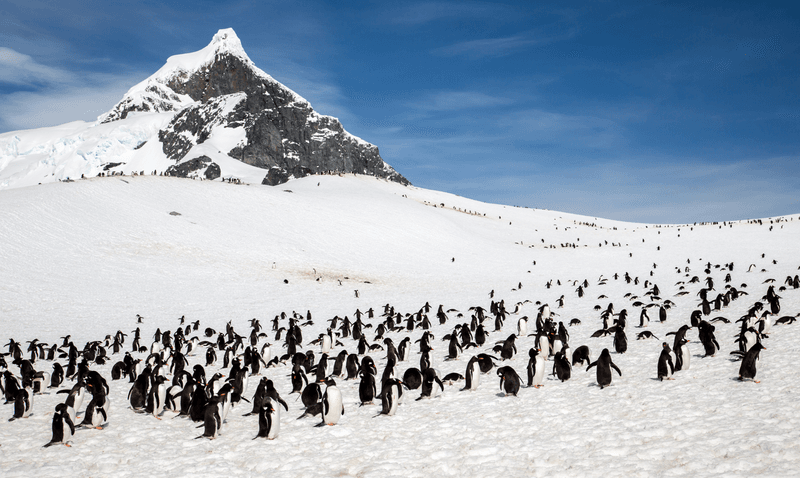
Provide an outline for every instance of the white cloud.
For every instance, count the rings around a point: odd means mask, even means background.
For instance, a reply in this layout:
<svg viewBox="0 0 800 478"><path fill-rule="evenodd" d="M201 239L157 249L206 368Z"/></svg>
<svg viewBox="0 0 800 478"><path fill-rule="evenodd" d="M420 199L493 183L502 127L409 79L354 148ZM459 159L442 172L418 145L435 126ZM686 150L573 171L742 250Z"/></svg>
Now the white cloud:
<svg viewBox="0 0 800 478"><path fill-rule="evenodd" d="M37 85L68 82L74 79L74 75L69 72L38 63L31 57L6 47L0 47L0 83L8 83L14 85L33 86Z"/></svg>

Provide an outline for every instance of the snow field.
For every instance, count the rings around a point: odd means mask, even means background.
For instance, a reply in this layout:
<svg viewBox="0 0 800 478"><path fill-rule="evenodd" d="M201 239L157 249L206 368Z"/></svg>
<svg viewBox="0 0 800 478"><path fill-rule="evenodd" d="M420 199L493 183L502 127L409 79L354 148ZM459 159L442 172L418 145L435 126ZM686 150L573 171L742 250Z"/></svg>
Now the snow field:
<svg viewBox="0 0 800 478"><path fill-rule="evenodd" d="M774 278L776 291L787 275L797 275L798 218L775 226L740 223L722 229L712 225L655 228L545 211L493 205L364 177L314 176L272 188L153 177L102 178L3 191L0 200L0 339L55 341L69 332L77 345L136 327L135 314L143 315L142 343L148 345L156 328L175 330L180 316L220 331L229 320L241 336L249 334L248 320L257 316L275 344L270 319L283 311L313 314L314 324L303 329L304 345L324 331L330 318L375 308L375 327L386 302L402 313L416 313L427 301L432 305L433 362L440 375L464 372L469 358L514 333L519 316L536 317L536 301L549 304L561 322L578 317L583 324L569 328L571 349L588 344L593 361L605 347L624 374L603 391L596 386L594 370L574 367L571 380L561 383L549 374L542 389L522 388L518 397L504 397L494 370L482 377L478 391L460 391L464 381L446 387L442 398L416 401L420 390L408 390L395 417L378 416L380 403L358 407L358 382L336 378L347 411L337 426L315 428L319 418L296 419L304 407L290 394L290 364L264 370L291 408L281 414L281 433L277 440L252 440L258 429L256 416L242 417L252 406L244 401L232 410L217 440L194 440L203 430L167 411L160 421L128 410L128 381L111 381L110 368L120 355L96 367L111 386L109 424L104 430L79 430L69 447L40 448L49 440L53 408L65 395L36 395L32 417L0 424L0 468L5 476L120 476L208 474L298 476L672 476L794 476L800 460L797 391L798 325L774 325L759 364L758 383L736 381L739 363L729 360L738 319L767 291L766 279ZM704 359L695 328L689 332L690 370L676 372L674 381L656 381L656 362L667 333L688 322L706 275L723 291L725 271L702 272L707 260L716 265L735 261L731 284L749 293L708 317L726 316L732 324L714 324L721 351ZM443 336L470 319L469 306L489 307L491 289L510 311L526 300L498 333L487 318L488 343L449 362ZM644 279L658 284L662 298L675 302L666 322L637 329L639 309L623 296L630 291L646 304ZM594 305L605 306L628 309L628 353L614 354L611 337L589 338L602 325ZM396 375L419 365L418 340L423 330L388 333L397 345L407 334L413 339L410 361L397 364ZM520 337L515 357L508 362L524 379L532 337ZM800 312L800 292L790 289L780 292L783 316ZM441 327L434 315L439 303L458 310ZM578 298L571 279L590 282L584 298ZM385 352L372 351L380 376L385 365ZM641 281L637 286L612 277L627 272ZM659 339L635 340L641 329L653 332ZM246 397L251 398L260 377L251 377ZM189 363L205 363L203 346ZM341 339L346 350L355 353L355 340ZM51 371L51 362L36 361L35 369ZM689 295L675 297L683 280ZM595 223L603 228L575 225L575 221ZM590 247L561 248L567 242ZM604 240L622 247L597 246ZM365 330L373 344L374 327ZM10 418L10 405L0 407ZM696 274L701 283L687 283ZM555 304L564 295L564 308Z"/></svg>

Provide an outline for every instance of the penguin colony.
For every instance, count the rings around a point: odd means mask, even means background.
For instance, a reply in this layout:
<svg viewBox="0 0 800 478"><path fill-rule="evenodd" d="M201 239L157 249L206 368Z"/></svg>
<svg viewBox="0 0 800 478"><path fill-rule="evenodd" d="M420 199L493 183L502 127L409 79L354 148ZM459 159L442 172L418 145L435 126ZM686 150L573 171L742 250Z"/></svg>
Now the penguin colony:
<svg viewBox="0 0 800 478"><path fill-rule="evenodd" d="M675 268L682 279L673 285L675 298L694 294L696 308L683 318L671 312L676 303L662 298L663 286L622 273L596 279L597 287L612 281L624 281L633 290L622 298L630 303L623 307L610 302L595 306L598 317L566 320L548 305L528 300L518 303L512 313L490 291L488 308L476 305L463 312L426 303L414 313L401 313L387 303L380 312L356 310L352 318L336 316L326 321L326 332L311 340L303 330L315 323L311 313L280 313L265 325L254 317L244 330L237 331L231 322L219 331L181 317L173 330L157 328L152 337L143 337L140 326L146 319L138 315L131 333L120 332L77 346L68 335L52 345L33 339L22 343L10 338L0 358L0 389L11 421L23 420L35 413L52 414L51 438L42 430L43 446L80 444L80 429L102 430L119 413L139 413L142 420L176 418L194 421L202 432L192 438L214 439L224 433L226 420L252 420L253 439L279 439L282 414L291 410L282 395L302 402L303 408L297 427L309 420L319 427L337 425L347 413L358 413L364 406L377 417L402 413L400 406L410 395L417 400L434 399L446 393L466 393L491 384L494 371L500 394L524 398L550 381L554 386L595 368L597 386L603 390L625 374L614 360L628 350L629 315L639 316L637 340L651 341L653 353L652 377L658 380L680 380L681 373L690 369L693 352L703 360L730 360L731 375L738 380L758 383L758 364L770 335L795 322L800 313L781 311L782 294L798 293L799 275L787 276L777 290L774 278L758 284L734 286L733 277L742 270L732 264L701 264L702 273L695 275L687 264ZM600 326L585 345L572 343L565 321L573 327L594 323ZM38 394L63 394L65 399L52 410L39 410L33 405ZM675 329L660 339L646 329L652 319L673 324ZM588 279L571 281L577 300L583 300L593 288ZM727 318L724 310L735 301L749 301L746 315ZM344 397L336 381L358 380L358 397ZM110 387L126 387L128 403L110 406ZM442 374L436 364L441 361L466 363L463 372ZM513 321L513 334L507 323L523 306L535 311L535 317L522 316ZM451 331L438 339L431 332L433 320ZM528 363L523 371L517 356L526 354ZM96 370L112 363L108 377ZM560 310L568 299L563 294L556 302ZM412 341L411 332L422 329L421 338ZM358 403L356 410L346 410L345 403ZM735 350L720 354L721 344ZM373 355L383 364L379 369Z"/></svg>

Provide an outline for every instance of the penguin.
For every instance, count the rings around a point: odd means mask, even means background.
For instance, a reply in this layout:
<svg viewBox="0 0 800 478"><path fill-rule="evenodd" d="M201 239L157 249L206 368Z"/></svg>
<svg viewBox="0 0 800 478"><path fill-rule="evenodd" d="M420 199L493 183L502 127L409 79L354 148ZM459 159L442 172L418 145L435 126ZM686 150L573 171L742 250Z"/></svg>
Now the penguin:
<svg viewBox="0 0 800 478"><path fill-rule="evenodd" d="M597 361L593 362L586 369L587 373L592 367L597 367L597 382L601 389L611 384L612 379L611 368L617 371L620 376L622 376L620 369L614 364L607 348L601 352L601 353Z"/></svg>
<svg viewBox="0 0 800 478"><path fill-rule="evenodd" d="M448 354L447 359L454 360L458 359L460 354L463 350L461 345L458 339L458 335L455 332L451 333L448 350Z"/></svg>
<svg viewBox="0 0 800 478"><path fill-rule="evenodd" d="M221 426L222 422L219 412L219 403L223 398L219 396L212 396L205 405L203 411L203 425L198 426L198 428L203 427L204 431L203 435L197 437L194 439L205 438L212 440L217 437L217 433Z"/></svg>
<svg viewBox="0 0 800 478"><path fill-rule="evenodd" d="M676 357L675 366L675 371L688 370L689 368L691 355L687 345L688 341L687 339L683 339L675 342L674 352Z"/></svg>
<svg viewBox="0 0 800 478"><path fill-rule="evenodd" d="M584 365L584 362L587 366L591 362L590 355L590 348L586 345L582 345L575 350L572 355L572 365L574 366L577 364Z"/></svg>
<svg viewBox="0 0 800 478"><path fill-rule="evenodd" d="M272 440L277 439L280 428L280 407L273 404L270 398L266 398L261 407L258 413L259 419L259 430L257 435L254 439L262 437Z"/></svg>
<svg viewBox="0 0 800 478"><path fill-rule="evenodd" d="M640 323L639 327L647 327L649 323L650 319L647 313L646 309L642 308L640 315Z"/></svg>
<svg viewBox="0 0 800 478"><path fill-rule="evenodd" d="M86 390L93 395L86 409L83 420L79 426L90 427L102 429L102 425L108 421L108 416L109 400L107 396L109 390L106 382L99 373L92 371L88 374L86 381Z"/></svg>
<svg viewBox="0 0 800 478"><path fill-rule="evenodd" d="M29 378L23 384L22 388L17 390L14 402L13 416L9 420L9 422L21 418L26 418L30 416L32 411L34 394Z"/></svg>
<svg viewBox="0 0 800 478"><path fill-rule="evenodd" d="M523 317L518 320L517 329L517 336L519 337L523 337L527 336L527 317Z"/></svg>
<svg viewBox="0 0 800 478"><path fill-rule="evenodd" d="M704 347L705 353L704 357L714 356L720 348L719 344L716 339L714 333L716 327L705 321L701 321L698 326L699 330L699 338Z"/></svg>
<svg viewBox="0 0 800 478"><path fill-rule="evenodd" d="M360 366L359 363L359 357L355 354L351 354L347 356L346 364L347 380L355 379L358 375Z"/></svg>
<svg viewBox="0 0 800 478"><path fill-rule="evenodd" d="M416 400L420 400L424 398L434 398L439 396L443 393L444 385L441 379L437 375L435 369L430 368L421 373L423 377L421 387L421 396Z"/></svg>
<svg viewBox="0 0 800 478"><path fill-rule="evenodd" d="M478 363L482 358L474 356L469 361L464 375L466 380L465 387L461 390L476 390L480 382L480 369Z"/></svg>
<svg viewBox="0 0 800 478"><path fill-rule="evenodd" d="M760 342L756 342L745 354L739 351L730 352L733 354L737 354L743 357L741 366L740 367L738 380L743 381L749 379L753 380L756 383L760 383L760 381L755 380L760 351L766 349Z"/></svg>
<svg viewBox="0 0 800 478"><path fill-rule="evenodd" d="M571 375L571 371L572 367L569 360L563 352L561 350L555 354L554 361L553 374L557 376L557 378L563 382L570 379Z"/></svg>
<svg viewBox="0 0 800 478"><path fill-rule="evenodd" d="M675 370L674 363L673 365L671 350L669 346L666 342L662 342L662 351L659 357L657 368L658 379L662 381L665 379L669 380L673 380L672 376Z"/></svg>
<svg viewBox="0 0 800 478"><path fill-rule="evenodd" d="M51 375L50 388L56 388L60 386L64 379L64 372L63 368L61 364L56 361L53 365L53 371Z"/></svg>
<svg viewBox="0 0 800 478"><path fill-rule="evenodd" d="M359 398L361 402L361 406L372 403L377 393L375 378L368 370L362 370L360 373L361 381L359 385Z"/></svg>
<svg viewBox="0 0 800 478"><path fill-rule="evenodd" d="M419 388L423 382L423 373L419 369L412 367L407 370L403 375L403 381L408 389L413 390Z"/></svg>
<svg viewBox="0 0 800 478"><path fill-rule="evenodd" d="M392 416L396 413L397 407L401 398L403 393L402 386L402 381L395 379L389 379L384 386L381 397L382 403L382 409L381 414Z"/></svg>
<svg viewBox="0 0 800 478"><path fill-rule="evenodd" d="M341 377L342 373L344 367L348 356L348 352L346 350L342 350L337 356L334 362L334 368L333 366L332 376Z"/></svg>
<svg viewBox="0 0 800 478"><path fill-rule="evenodd" d="M64 402L56 405L52 423L52 439L43 447L48 447L53 445L62 443L69 447L69 441L75 432L75 426L67 411L67 406Z"/></svg>
<svg viewBox="0 0 800 478"><path fill-rule="evenodd" d="M545 365L545 360L539 349L531 348L529 351L529 359L527 367L527 375L528 381L527 386L530 387L540 388L544 379Z"/></svg>
<svg viewBox="0 0 800 478"><path fill-rule="evenodd" d="M69 415L72 422L75 423L78 410L81 408L85 395L85 384L81 379L69 390L60 390L56 393L63 393L68 394L67 398L64 403L67 405L67 412Z"/></svg>
<svg viewBox="0 0 800 478"><path fill-rule="evenodd" d="M319 402L323 396L323 392L321 387L319 383L314 382L307 385L304 389L301 395L302 402L305 407L308 407Z"/></svg>
<svg viewBox="0 0 800 478"><path fill-rule="evenodd" d="M308 380L305 374L302 369L296 364L291 375L292 389L291 393L301 393L305 387L308 382Z"/></svg>
<svg viewBox="0 0 800 478"><path fill-rule="evenodd" d="M627 350L627 339L624 328L619 325L615 326L615 331L613 343L616 352L620 354L624 354Z"/></svg>
<svg viewBox="0 0 800 478"><path fill-rule="evenodd" d="M159 375L154 377L149 391L146 406L146 412L150 413L156 418L160 420L160 416L163 412L166 403L166 392L165 377Z"/></svg>
<svg viewBox="0 0 800 478"><path fill-rule="evenodd" d="M329 378L324 382L327 386L322 398L322 422L317 426L322 426L326 425L331 426L336 425L341 417L345 412L341 393L333 379Z"/></svg>
<svg viewBox="0 0 800 478"><path fill-rule="evenodd" d="M477 355L478 359L479 359L478 363L481 373L488 373L493 368L495 364L494 364L493 360L498 360L496 357L483 353Z"/></svg>
<svg viewBox="0 0 800 478"><path fill-rule="evenodd" d="M506 396L511 395L516 396L520 388L521 379L515 370L510 366L505 366L497 369L497 374L500 378L500 389L505 392Z"/></svg>

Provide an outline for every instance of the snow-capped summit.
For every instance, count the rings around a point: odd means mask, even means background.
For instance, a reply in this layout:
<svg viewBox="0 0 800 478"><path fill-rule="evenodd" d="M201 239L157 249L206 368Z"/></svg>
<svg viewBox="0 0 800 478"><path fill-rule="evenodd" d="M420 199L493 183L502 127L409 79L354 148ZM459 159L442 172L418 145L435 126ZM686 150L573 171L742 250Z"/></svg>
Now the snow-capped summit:
<svg viewBox="0 0 800 478"><path fill-rule="evenodd" d="M248 57L234 29L221 29L207 46L196 52L171 56L159 70L130 89L112 109L99 117L96 123L72 123L70 128L59 127L0 134L0 189L106 173L158 173L181 176L202 176L208 179L229 178L272 185L312 174L331 172L348 172L371 175L407 184L407 180L381 159L377 147L347 132L336 118L317 114L307 101L260 69Z"/></svg>

